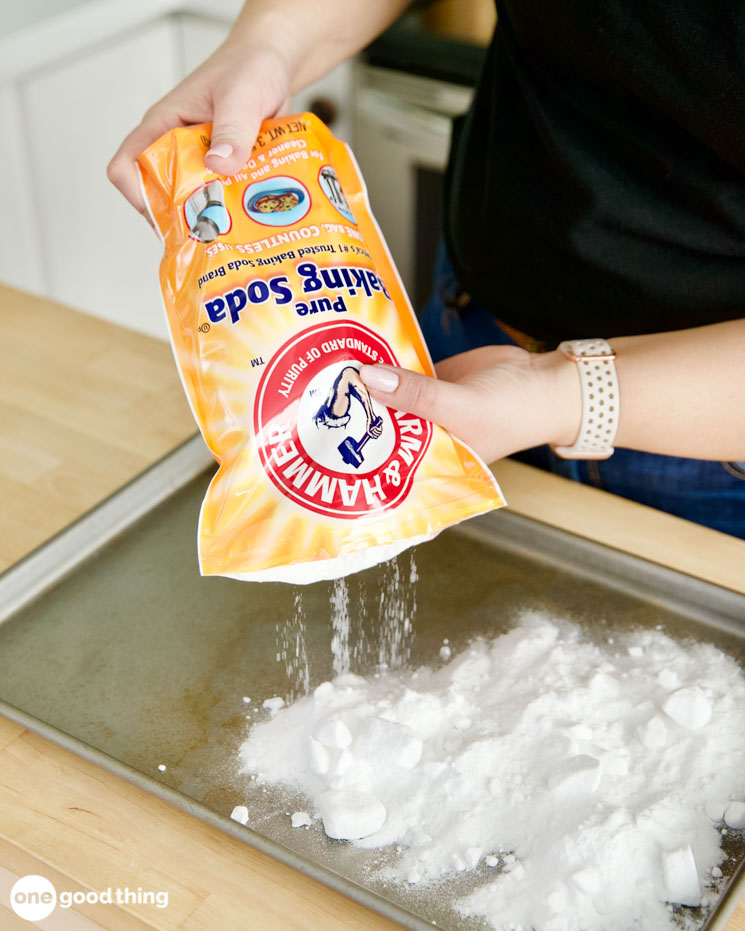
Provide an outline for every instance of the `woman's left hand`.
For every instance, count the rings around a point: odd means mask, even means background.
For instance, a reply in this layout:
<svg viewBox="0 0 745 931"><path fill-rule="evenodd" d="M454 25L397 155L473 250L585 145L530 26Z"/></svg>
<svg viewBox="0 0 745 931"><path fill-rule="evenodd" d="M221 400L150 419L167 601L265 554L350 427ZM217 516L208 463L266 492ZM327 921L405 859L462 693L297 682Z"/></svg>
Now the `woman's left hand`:
<svg viewBox="0 0 745 931"><path fill-rule="evenodd" d="M471 447L485 462L489 463L518 451L544 444L571 445L576 438L581 418L581 392L575 367L558 352L532 354L515 346L487 346L451 357L436 365L437 379L384 364L362 366L360 374L370 393L376 400L395 409L413 413L442 426Z"/></svg>

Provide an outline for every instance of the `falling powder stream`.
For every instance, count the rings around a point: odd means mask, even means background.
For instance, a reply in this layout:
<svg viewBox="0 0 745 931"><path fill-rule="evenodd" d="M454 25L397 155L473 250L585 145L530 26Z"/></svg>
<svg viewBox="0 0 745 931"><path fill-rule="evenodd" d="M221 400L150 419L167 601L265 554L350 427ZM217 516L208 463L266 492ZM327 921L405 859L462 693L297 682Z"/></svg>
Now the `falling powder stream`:
<svg viewBox="0 0 745 931"><path fill-rule="evenodd" d="M288 682L288 701L292 701L301 695L308 695L310 690L310 672L306 641L306 619L302 592L298 591L295 595L292 615L284 621L276 625L277 637L277 662L284 661Z"/></svg>
<svg viewBox="0 0 745 931"><path fill-rule="evenodd" d="M373 665L386 669L404 667L410 660L414 621L416 614L416 584L418 576L413 551L399 557L381 567L381 574L373 584L361 577L350 581L346 578L334 580L331 588L330 599L332 668L335 676L350 672L353 660L356 670L363 671ZM288 684L286 700L290 702L310 692L311 673L306 638L307 623L302 590L295 594L293 612L287 619L276 624L277 662L284 663Z"/></svg>
<svg viewBox="0 0 745 931"><path fill-rule="evenodd" d="M418 577L413 554L409 554L408 571L400 564L404 560L395 559L386 565L384 581L379 600L380 624L379 665L383 667L397 668L407 664L410 659L413 624L416 612L416 582Z"/></svg>
<svg viewBox="0 0 745 931"><path fill-rule="evenodd" d="M333 656L333 670L336 676L348 672L350 667L350 635L351 621L349 607L349 589L346 578L336 580L333 584L330 601L332 610L331 616L333 633L331 644L331 648Z"/></svg>
<svg viewBox="0 0 745 931"><path fill-rule="evenodd" d="M416 614L416 582L418 577L413 552L406 556L393 559L382 568L382 576L373 587L362 580L355 580L352 587L346 578L337 580L333 584L330 598L331 610L333 669L335 676L350 672L352 658L358 671L372 662L383 668L399 668L410 661L414 619Z"/></svg>

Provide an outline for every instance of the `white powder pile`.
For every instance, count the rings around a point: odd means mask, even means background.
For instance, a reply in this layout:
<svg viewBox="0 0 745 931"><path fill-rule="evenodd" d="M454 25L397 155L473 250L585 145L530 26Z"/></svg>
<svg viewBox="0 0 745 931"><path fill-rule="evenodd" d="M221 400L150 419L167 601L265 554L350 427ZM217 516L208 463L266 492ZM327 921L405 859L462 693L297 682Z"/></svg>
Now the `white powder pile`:
<svg viewBox="0 0 745 931"><path fill-rule="evenodd" d="M322 819L327 833L369 849L400 844L400 854L380 878L423 885L473 870L480 885L454 905L461 913L485 918L494 928L545 931L654 929L671 927L668 902L694 905L713 900L724 857L719 845L726 811L732 826L743 824L745 780L745 677L735 661L710 645L676 642L658 631L637 631L600 646L587 641L577 627L528 616L519 627L491 642L478 642L436 670L384 673L366 679L346 673L255 726L241 750L242 763L262 782L281 783L302 790L310 800L308 812Z"/></svg>

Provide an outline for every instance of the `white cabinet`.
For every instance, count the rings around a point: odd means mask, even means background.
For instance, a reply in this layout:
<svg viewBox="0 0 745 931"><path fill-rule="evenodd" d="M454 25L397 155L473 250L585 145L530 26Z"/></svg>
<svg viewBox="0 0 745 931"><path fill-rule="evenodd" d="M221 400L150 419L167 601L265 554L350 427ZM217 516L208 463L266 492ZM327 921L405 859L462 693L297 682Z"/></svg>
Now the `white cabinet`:
<svg viewBox="0 0 745 931"><path fill-rule="evenodd" d="M65 304L153 335L166 336L156 274L163 249L149 226L110 184L105 173L106 164L126 134L138 123L147 107L171 88L177 79L176 46L176 22L166 18L54 67L21 83L21 98L27 136L39 254L39 276L28 285Z"/></svg>
<svg viewBox="0 0 745 931"><path fill-rule="evenodd" d="M188 74L215 51L228 35L230 28L230 24L194 14L184 13L178 17L180 32L180 67L183 75Z"/></svg>

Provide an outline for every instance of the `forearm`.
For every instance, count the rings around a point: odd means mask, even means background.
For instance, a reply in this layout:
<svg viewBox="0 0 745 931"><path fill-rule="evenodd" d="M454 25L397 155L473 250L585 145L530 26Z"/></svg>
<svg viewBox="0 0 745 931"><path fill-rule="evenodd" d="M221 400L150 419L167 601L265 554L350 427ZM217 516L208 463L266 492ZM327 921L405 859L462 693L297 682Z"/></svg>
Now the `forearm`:
<svg viewBox="0 0 745 931"><path fill-rule="evenodd" d="M296 92L326 73L339 63L357 52L387 27L409 4L412 0L247 0L232 29L226 45L247 48L253 45L271 48L283 58L291 77L291 92Z"/></svg>
<svg viewBox="0 0 745 931"><path fill-rule="evenodd" d="M697 328L652 335L610 338L610 343L615 352L620 394L619 424L615 445L653 453L710 460L745 460L745 319ZM573 364L565 364L558 354L550 353L539 365L554 373L554 410L561 411L561 435L553 442L569 445L575 440L578 427L578 379L575 372L569 377Z"/></svg>

